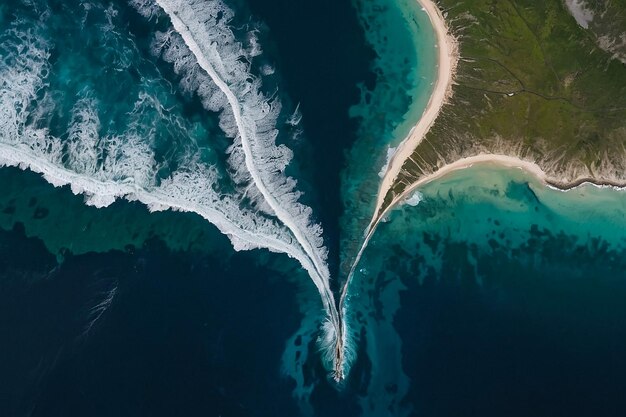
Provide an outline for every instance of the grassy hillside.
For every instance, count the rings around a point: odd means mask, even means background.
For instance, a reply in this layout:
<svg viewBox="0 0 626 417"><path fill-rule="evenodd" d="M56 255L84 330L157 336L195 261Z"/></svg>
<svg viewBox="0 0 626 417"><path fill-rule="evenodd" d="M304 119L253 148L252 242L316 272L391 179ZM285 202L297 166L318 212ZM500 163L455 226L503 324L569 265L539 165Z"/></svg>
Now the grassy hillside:
<svg viewBox="0 0 626 417"><path fill-rule="evenodd" d="M452 99L444 107L434 126L406 163L387 200L424 175L431 173L447 163L483 152L508 154L537 162L556 183L565 184L588 177L607 182L626 182L626 65L598 46L596 34L578 25L561 0L439 0L439 4L451 29L460 42L460 59Z"/></svg>
<svg viewBox="0 0 626 417"><path fill-rule="evenodd" d="M582 8L584 13L588 18L584 26L589 28L596 38L597 44L603 49L609 52L626 64L626 0L565 0L566 2L574 2L574 8Z"/></svg>

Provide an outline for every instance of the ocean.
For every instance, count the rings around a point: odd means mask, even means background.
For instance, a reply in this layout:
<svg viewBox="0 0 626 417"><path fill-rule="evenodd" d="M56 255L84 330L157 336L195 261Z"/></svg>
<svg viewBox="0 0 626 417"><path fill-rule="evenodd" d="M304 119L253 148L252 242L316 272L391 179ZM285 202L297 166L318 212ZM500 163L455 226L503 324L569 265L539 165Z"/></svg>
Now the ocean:
<svg viewBox="0 0 626 417"><path fill-rule="evenodd" d="M520 170L481 165L458 171L426 185L385 219L367 248L348 291L349 327L356 355L345 380L337 385L317 341L331 315L323 297L337 292L371 215L379 177L390 149L398 145L421 114L432 89L435 58L434 37L425 14L412 0L322 0L314 3L272 0L162 2L163 11L151 1L13 1L0 4L0 128L0 197L0 415L13 416L475 416L622 416L626 410L622 393L626 342L626 199L623 192L586 185L567 192L550 189ZM198 56L186 49L193 40L179 36L170 22L179 17L195 38L201 31L187 22L210 17L216 22L208 32L214 44L198 43ZM212 79L195 63L200 55L217 74ZM243 109L239 115L228 106L235 99ZM229 93L215 87L224 79Z"/></svg>

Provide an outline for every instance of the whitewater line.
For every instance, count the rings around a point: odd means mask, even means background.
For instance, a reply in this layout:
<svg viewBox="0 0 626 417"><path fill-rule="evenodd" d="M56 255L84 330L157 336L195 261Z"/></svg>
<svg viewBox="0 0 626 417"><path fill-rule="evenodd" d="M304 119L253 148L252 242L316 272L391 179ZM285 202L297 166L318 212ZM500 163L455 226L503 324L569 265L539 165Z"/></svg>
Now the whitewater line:
<svg viewBox="0 0 626 417"><path fill-rule="evenodd" d="M400 144L389 162L378 191L376 206L371 220L365 231L364 240L354 261L342 290L339 304L341 309L345 302L348 286L365 249L378 224L392 205L400 199L396 199L380 214L386 196L393 185L404 163L411 155L431 128L450 94L455 70L458 59L458 45L456 40L450 35L444 17L435 2L431 0L417 0L427 15L436 34L438 54L437 64L438 66L437 77L434 88L428 103L421 117L417 123L411 130L409 134Z"/></svg>
<svg viewBox="0 0 626 417"><path fill-rule="evenodd" d="M217 73L210 62L206 59L188 27L171 7L166 0L156 0L157 4L163 9L170 18L175 30L179 33L196 58L198 65L202 68L225 95L233 112L241 140L242 147L244 151L246 166L257 187L275 213L279 220L290 229L305 252L311 259L318 273L322 278L326 275L322 266L323 262L307 238L293 222L289 213L283 209L275 198L269 191L260 177L254 164L246 127L242 118L240 105L233 92Z"/></svg>
<svg viewBox="0 0 626 417"><path fill-rule="evenodd" d="M600 188L608 188L618 192L626 191L626 182L622 183L609 181L605 182L591 178L577 178L569 182L560 182L555 178L550 176L535 162L523 159L519 157L501 154L481 153L476 155L465 157L445 165L434 172L421 178L410 185L400 194L393 199L381 216L382 218L399 203L419 187L444 177L454 172L461 170L470 168L476 165L493 165L505 168L514 168L519 169L533 176L543 185L551 189L562 192L567 192L586 185L589 185Z"/></svg>
<svg viewBox="0 0 626 417"><path fill-rule="evenodd" d="M324 283L317 274L309 258L285 242L270 235L260 235L251 233L239 227L219 211L207 206L202 206L194 204L183 204L157 189L153 190L147 190L130 181L122 183L110 181L102 181L81 175L65 168L61 168L48 161L33 156L28 152L0 142L0 166L17 166L23 169L27 168L36 173L42 174L45 179L54 186L70 185L73 194L84 194L102 197L123 197L130 201L136 200L146 205L152 211L165 207L176 211L196 213L218 228L221 233L228 236L232 236L245 241L256 247L262 246L272 250L284 253L300 262L303 267L311 276L314 283L318 289L325 288Z"/></svg>
<svg viewBox="0 0 626 417"><path fill-rule="evenodd" d="M180 35L195 57L198 64L210 77L217 86L225 95L233 112L234 119L238 129L245 158L246 167L257 187L280 221L292 232L298 243L312 263L316 272L308 271L317 286L334 329L333 346L326 346L325 349L333 349L334 353L333 370L334 378L338 381L344 378L344 346L345 338L341 315L338 311L334 296L329 284L330 278L322 260L306 236L293 221L290 214L282 208L280 204L268 189L257 171L250 146L248 135L239 104L236 97L225 81L221 79L211 64L202 53L201 49L194 38L189 28L172 8L167 0L156 0L156 2L165 12L169 16L174 28Z"/></svg>

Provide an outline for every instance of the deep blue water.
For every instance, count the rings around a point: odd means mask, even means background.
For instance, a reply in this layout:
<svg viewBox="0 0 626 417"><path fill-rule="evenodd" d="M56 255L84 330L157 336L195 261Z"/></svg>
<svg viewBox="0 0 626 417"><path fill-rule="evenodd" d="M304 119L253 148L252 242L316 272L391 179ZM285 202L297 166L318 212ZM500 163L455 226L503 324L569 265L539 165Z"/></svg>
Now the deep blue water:
<svg viewBox="0 0 626 417"><path fill-rule="evenodd" d="M626 343L626 238L625 234L626 200L623 193L586 186L567 193L551 190L519 171L477 167L460 171L422 187L420 204L401 206L383 223L365 252L361 268L351 288L352 328L364 330L369 360L374 364L371 381L390 390L378 397L380 403L394 406L394 415L462 416L551 416L622 415L626 409L623 394L625 363L623 354Z"/></svg>
<svg viewBox="0 0 626 417"><path fill-rule="evenodd" d="M37 239L24 237L23 230L18 224L14 229L0 233L1 248L2 298L0 334L3 341L1 396L4 415L66 416L73 415L297 415L297 409L290 398L289 381L278 372L285 339L298 327L297 289L288 278L257 264L252 254L233 255L227 263L215 256L170 252L159 240L148 240L141 249L67 256L60 265ZM100 316L96 307L112 294L112 300Z"/></svg>
<svg viewBox="0 0 626 417"><path fill-rule="evenodd" d="M623 390L626 371L626 200L623 193L586 187L565 194L551 191L516 171L471 169L427 185L418 206L399 206L380 227L366 252L350 290L351 331L355 333L357 358L345 383L335 386L321 361L315 337L324 314L318 293L296 259L264 249L235 252L228 238L198 214L167 211L150 212L143 203L118 200L104 209L88 206L66 186L55 188L34 172L2 167L0 173L0 416L371 416L625 416ZM430 43L423 22L410 30L397 23L406 11L390 0L304 2L276 0L239 0L227 3L236 11L235 35L242 43L250 26L257 28L263 54L250 58L250 72L263 79L263 91L282 100L277 141L294 149L295 164L288 167L324 229L334 289L339 281L340 245L360 239L360 231L345 226L361 223L379 164L384 159L391 136L412 103L410 96L396 93L420 88L410 74L429 59L406 52L387 73L380 60L395 50L385 45L385 29L395 39L421 32ZM75 145L66 129L89 117L75 109L93 106L100 119L98 134L106 135L85 152L88 156L104 142L124 138L139 155L118 154L114 145L97 157L96 169L70 152L54 160L54 143L40 149L55 163L111 181L133 180L137 185L153 174L156 187L190 163L217 165L220 196L235 193L240 199L230 212L258 207L253 198L241 197L224 154L230 143L218 113L204 110L201 94L180 88L186 77L166 58L150 55L155 32L169 30L168 19L145 19L123 1L79 3L51 1L0 4L0 24L3 32L19 14L35 35L51 37L50 83L35 90L36 104L20 126L48 129L68 147ZM186 199L211 191L193 182ZM285 123L299 103L302 122ZM380 114L369 121L350 117L356 107L359 114ZM6 35L9 40L30 38L20 31ZM2 61L10 67L27 51ZM112 155L119 156L111 166L104 162ZM81 137L91 139L88 123ZM354 166L364 166L362 176L355 174ZM256 221L272 216L267 210Z"/></svg>
<svg viewBox="0 0 626 417"><path fill-rule="evenodd" d="M249 0L248 4L252 13L268 25L268 45L273 45L283 78L282 82L290 97L295 103L299 103L303 116L302 126L308 139L307 157L300 163L313 173L313 185L318 190L320 202L318 212L325 227L334 266L337 267L339 254L339 220L343 211L340 175L347 163L345 155L357 139L358 120L349 116L350 107L359 104L361 83L373 89L377 77L373 72L374 49L365 40L352 0L304 2L285 0Z"/></svg>
<svg viewBox="0 0 626 417"><path fill-rule="evenodd" d="M4 343L0 364L0 406L10 415L101 415L194 415L251 416L306 415L305 409L313 409L316 415L359 415L352 382L341 391L331 382L317 354L316 342L297 335L317 329L302 327L302 320L310 314L315 327L321 317L319 296L297 264L283 255L259 251L234 253L225 237L199 216L168 212L151 214L140 204L120 201L105 209L88 208L66 187L57 190L34 174L7 167L0 172L0 181L7 192L0 204L2 227L0 231L0 336ZM309 351L301 372L313 392L303 405L294 399L294 381L283 372L285 350ZM118 233L106 235L111 225L117 225ZM75 242L74 253L68 249Z"/></svg>

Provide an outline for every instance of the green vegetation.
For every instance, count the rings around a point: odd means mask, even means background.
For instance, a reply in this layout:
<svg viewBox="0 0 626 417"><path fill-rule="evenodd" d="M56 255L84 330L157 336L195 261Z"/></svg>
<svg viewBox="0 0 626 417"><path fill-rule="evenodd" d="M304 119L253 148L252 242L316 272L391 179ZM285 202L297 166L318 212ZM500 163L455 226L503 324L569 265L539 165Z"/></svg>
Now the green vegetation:
<svg viewBox="0 0 626 417"><path fill-rule="evenodd" d="M588 28L595 35L597 43L601 48L613 54L624 63L626 63L626 0L581 0L586 10L590 11L593 17L588 24Z"/></svg>
<svg viewBox="0 0 626 417"><path fill-rule="evenodd" d="M459 39L460 55L452 98L444 107L433 127L405 164L397 181L387 197L388 201L418 179L457 159L483 153L495 153L512 155L539 163L554 183L563 185L589 178L599 182L626 183L626 65L598 46L596 34L579 26L561 0L440 0L439 4L454 35ZM622 4L622 13L626 8L623 2L613 2L612 8Z"/></svg>

